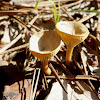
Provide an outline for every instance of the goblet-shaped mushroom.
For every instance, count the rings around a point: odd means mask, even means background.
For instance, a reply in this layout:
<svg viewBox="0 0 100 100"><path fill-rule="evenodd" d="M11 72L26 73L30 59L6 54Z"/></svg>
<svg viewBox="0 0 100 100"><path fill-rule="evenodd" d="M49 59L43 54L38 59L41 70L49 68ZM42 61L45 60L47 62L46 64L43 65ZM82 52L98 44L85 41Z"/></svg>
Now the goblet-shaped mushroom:
<svg viewBox="0 0 100 100"><path fill-rule="evenodd" d="M69 65L70 65L70 64L72 60L70 59L72 59L72 55L74 47L85 40L89 34L89 32L86 26L83 24L79 22L71 21L61 21L56 24L56 29L55 27L56 32L60 35L63 41L66 45L67 46L66 57L66 64Z"/></svg>
<svg viewBox="0 0 100 100"><path fill-rule="evenodd" d="M51 70L48 66L48 60L53 56L57 54L60 49L61 45L61 38L56 32L51 30L50 31L46 30L48 31L43 31L35 34L30 38L29 47L30 50L32 54L33 55L40 59L42 66L43 71L48 75L52 74L51 73Z"/></svg>

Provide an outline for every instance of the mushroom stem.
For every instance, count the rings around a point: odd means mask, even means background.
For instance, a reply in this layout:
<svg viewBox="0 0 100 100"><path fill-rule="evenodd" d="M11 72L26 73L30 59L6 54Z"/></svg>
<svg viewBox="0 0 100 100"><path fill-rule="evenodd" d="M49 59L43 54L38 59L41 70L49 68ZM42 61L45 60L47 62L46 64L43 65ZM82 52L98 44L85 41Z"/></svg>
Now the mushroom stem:
<svg viewBox="0 0 100 100"><path fill-rule="evenodd" d="M41 66L43 70L45 73L45 74L50 75L52 74L50 73L52 73L50 68L48 66L48 61L41 61L41 65L43 66Z"/></svg>
<svg viewBox="0 0 100 100"><path fill-rule="evenodd" d="M66 65L70 65L70 64L72 61L72 55L74 47L69 47L68 45L66 53Z"/></svg>

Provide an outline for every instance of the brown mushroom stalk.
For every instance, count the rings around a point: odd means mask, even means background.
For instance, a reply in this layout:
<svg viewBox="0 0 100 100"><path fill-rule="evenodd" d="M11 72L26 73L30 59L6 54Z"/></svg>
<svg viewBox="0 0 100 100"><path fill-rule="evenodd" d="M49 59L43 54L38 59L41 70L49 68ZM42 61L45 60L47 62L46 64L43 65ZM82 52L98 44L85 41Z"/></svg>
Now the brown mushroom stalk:
<svg viewBox="0 0 100 100"><path fill-rule="evenodd" d="M73 48L70 47L67 47L66 56L66 64L70 64L72 61L72 57L73 49L75 48L71 47Z"/></svg>
<svg viewBox="0 0 100 100"><path fill-rule="evenodd" d="M30 43L29 48L32 54L33 55L40 59L41 63L42 66L41 66L43 70L45 73L45 74L50 75L51 74L51 70L48 66L48 62L52 56L56 55L60 49L61 47L61 39L59 35L54 31L50 31L46 30L48 31L44 31L34 34L30 39L29 45Z"/></svg>
<svg viewBox="0 0 100 100"><path fill-rule="evenodd" d="M46 61L41 61L41 66L43 70L47 75L51 75L51 73L52 73L50 68L48 66L48 60Z"/></svg>
<svg viewBox="0 0 100 100"><path fill-rule="evenodd" d="M70 64L72 61L72 55L74 47L85 40L88 36L89 34L89 32L86 26L83 24L79 22L71 21L62 21L58 22L55 29L56 31L61 37L63 41L66 45L67 46L66 57L66 64L69 65L70 65Z"/></svg>

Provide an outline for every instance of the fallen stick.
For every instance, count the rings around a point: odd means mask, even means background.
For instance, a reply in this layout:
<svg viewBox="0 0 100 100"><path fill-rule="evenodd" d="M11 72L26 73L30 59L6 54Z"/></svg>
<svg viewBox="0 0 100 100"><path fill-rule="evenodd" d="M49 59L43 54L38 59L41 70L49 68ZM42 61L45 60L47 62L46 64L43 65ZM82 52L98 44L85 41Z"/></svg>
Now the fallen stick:
<svg viewBox="0 0 100 100"><path fill-rule="evenodd" d="M96 80L94 81L100 80L100 78L96 77L96 78L92 75L73 75L65 76L59 75L60 80L61 79L72 80L88 80L86 79L92 80ZM57 78L54 76L44 76L47 78Z"/></svg>
<svg viewBox="0 0 100 100"><path fill-rule="evenodd" d="M4 47L1 49L0 50L0 54L2 54L2 52L3 52L9 48L17 42L22 36L22 34L19 34L17 37Z"/></svg>
<svg viewBox="0 0 100 100"><path fill-rule="evenodd" d="M30 45L28 44L30 43L26 43L26 44L21 45L8 50L1 52L0 55L14 51L25 48Z"/></svg>
<svg viewBox="0 0 100 100"><path fill-rule="evenodd" d="M61 81L57 73L53 67L51 63L50 62L49 66L54 74L56 78L60 84L61 86L67 94L68 94L68 93L65 87Z"/></svg>

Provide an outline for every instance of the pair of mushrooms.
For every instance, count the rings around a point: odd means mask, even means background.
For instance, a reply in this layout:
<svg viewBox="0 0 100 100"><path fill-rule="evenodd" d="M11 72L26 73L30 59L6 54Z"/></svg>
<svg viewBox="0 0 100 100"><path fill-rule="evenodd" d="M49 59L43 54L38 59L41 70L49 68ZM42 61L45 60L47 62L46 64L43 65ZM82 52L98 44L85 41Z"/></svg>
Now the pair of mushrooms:
<svg viewBox="0 0 100 100"><path fill-rule="evenodd" d="M68 66L71 62L72 55L74 47L86 39L89 34L89 32L86 26L79 22L69 21L62 21L58 22L56 26L55 31L49 30L51 31L43 31L40 33L35 34L30 38L30 42L28 43L30 43L29 48L32 54L33 55L40 59L42 66L42 68L45 73L45 74L49 75L51 74L51 70L48 66L48 60L53 56L57 54L61 47L61 41L62 39L64 43L65 43L67 47L66 56L66 63Z"/></svg>

